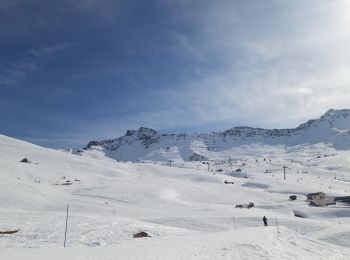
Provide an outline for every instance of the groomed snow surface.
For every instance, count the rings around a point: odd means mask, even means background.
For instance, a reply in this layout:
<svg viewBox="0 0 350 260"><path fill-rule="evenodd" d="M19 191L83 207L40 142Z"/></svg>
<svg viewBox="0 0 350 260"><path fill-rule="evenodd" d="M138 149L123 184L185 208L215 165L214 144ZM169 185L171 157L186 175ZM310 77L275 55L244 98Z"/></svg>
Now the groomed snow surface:
<svg viewBox="0 0 350 260"><path fill-rule="evenodd" d="M174 160L171 167L164 162L146 162L142 163L120 162L101 156L76 155L40 147L0 135L0 231L19 229L17 233L0 235L0 259L28 260L57 259L240 259L350 259L350 209L348 205L340 203L326 207L310 207L305 200L306 193L322 191L330 197L350 196L350 174L349 170L350 152L338 150L323 144L286 148L282 146L253 145L237 147L206 155L217 162L212 162L208 172L208 165L200 162L186 162ZM66 248L63 249L66 209L69 203L69 213ZM151 237L133 239L133 234L141 231L147 232ZM247 204L252 201L255 206L251 208L235 208L237 204ZM268 217L268 227L263 227L262 216ZM288 167L286 173L287 180L283 179L283 165ZM297 200L289 201L289 195L297 195ZM29 158L29 163L18 162L24 158ZM224 184L225 180L234 184Z"/></svg>

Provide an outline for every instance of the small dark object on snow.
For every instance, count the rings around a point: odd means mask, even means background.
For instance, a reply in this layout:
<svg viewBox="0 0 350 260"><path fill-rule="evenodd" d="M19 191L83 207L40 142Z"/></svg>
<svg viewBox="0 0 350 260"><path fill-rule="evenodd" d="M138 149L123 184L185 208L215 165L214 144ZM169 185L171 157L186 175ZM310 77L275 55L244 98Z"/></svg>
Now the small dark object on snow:
<svg viewBox="0 0 350 260"><path fill-rule="evenodd" d="M13 234L19 232L19 230L9 230L5 231L0 231L0 234Z"/></svg>
<svg viewBox="0 0 350 260"><path fill-rule="evenodd" d="M305 217L297 213L294 213L294 216L297 217L301 218L305 218Z"/></svg>
<svg viewBox="0 0 350 260"><path fill-rule="evenodd" d="M225 180L224 183L227 184L234 184L234 182L232 182Z"/></svg>
<svg viewBox="0 0 350 260"><path fill-rule="evenodd" d="M264 226L267 226L267 218L264 216L263 218Z"/></svg>
<svg viewBox="0 0 350 260"><path fill-rule="evenodd" d="M65 186L68 185L72 185L72 183L70 182L64 182L66 183L64 183L60 184Z"/></svg>
<svg viewBox="0 0 350 260"><path fill-rule="evenodd" d="M234 171L238 172L241 172L241 169L237 169Z"/></svg>
<svg viewBox="0 0 350 260"><path fill-rule="evenodd" d="M350 196L345 196L343 197L339 197L335 198L335 201L339 201L344 202L348 204L350 204Z"/></svg>
<svg viewBox="0 0 350 260"><path fill-rule="evenodd" d="M150 236L145 232L142 231L142 232L137 233L133 234L133 238L137 238L148 237L152 237Z"/></svg>
<svg viewBox="0 0 350 260"><path fill-rule="evenodd" d="M20 162L25 163L29 163L30 162L27 158L23 158Z"/></svg>
<svg viewBox="0 0 350 260"><path fill-rule="evenodd" d="M248 209L254 207L254 203L250 202L247 204L238 204L234 207L239 208L247 208Z"/></svg>
<svg viewBox="0 0 350 260"><path fill-rule="evenodd" d="M289 200L291 200L292 201L297 199L297 196L295 195L291 195L290 197L289 195Z"/></svg>
<svg viewBox="0 0 350 260"><path fill-rule="evenodd" d="M250 202L247 204L247 207L248 209L254 207L254 203Z"/></svg>

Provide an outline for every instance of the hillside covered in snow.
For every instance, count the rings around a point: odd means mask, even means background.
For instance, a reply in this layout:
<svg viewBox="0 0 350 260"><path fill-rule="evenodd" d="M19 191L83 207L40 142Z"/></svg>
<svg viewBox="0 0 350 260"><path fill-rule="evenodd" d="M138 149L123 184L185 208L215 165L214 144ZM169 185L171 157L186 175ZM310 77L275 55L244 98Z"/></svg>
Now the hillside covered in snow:
<svg viewBox="0 0 350 260"><path fill-rule="evenodd" d="M152 129L148 128L142 127L137 130L128 130L124 136L114 139L102 141L92 141L79 152L91 155L104 155L110 158L120 160L129 160L134 161L138 160L175 161L188 161L207 160L229 152L227 150L241 146L254 144L263 145L282 145L287 147L291 147L299 145L312 145L320 143L324 143L336 148L345 150L350 149L350 109L336 110L331 109L324 114L319 119L311 120L293 129L267 129L247 127L235 127L223 132L215 132L208 134L161 134Z"/></svg>
<svg viewBox="0 0 350 260"><path fill-rule="evenodd" d="M341 201L326 207L312 207L305 201L307 193L322 191L330 198L347 197L350 193L350 151L340 150L325 144L287 147L256 144L234 147L221 153L223 157L230 156L230 161L215 161L208 165L198 161L175 162L170 166L163 162L119 162L104 156L84 156L48 149L0 135L0 233L0 254L3 259L19 260L68 259L83 260L96 259L297 259L350 259L350 216L349 205ZM63 248L67 204L69 212L66 248ZM143 231L150 236L143 238L132 238L134 234ZM262 216L267 216L268 227L263 227ZM287 166L286 179L283 178L283 166ZM290 201L289 195L296 195L296 200ZM129 136L140 135L136 132L130 132ZM255 205L250 208L245 207L251 203ZM7 234L8 230L17 232ZM21 162L26 157L28 161ZM220 153L215 151L218 158Z"/></svg>

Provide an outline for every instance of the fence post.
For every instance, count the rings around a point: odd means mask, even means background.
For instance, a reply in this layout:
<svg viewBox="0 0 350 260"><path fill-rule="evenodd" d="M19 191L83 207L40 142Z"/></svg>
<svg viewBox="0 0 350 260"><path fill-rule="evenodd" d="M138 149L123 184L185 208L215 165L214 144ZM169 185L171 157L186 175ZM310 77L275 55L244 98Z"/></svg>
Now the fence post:
<svg viewBox="0 0 350 260"><path fill-rule="evenodd" d="M279 239L279 231L277 219L275 216L276 227L277 231L277 236Z"/></svg>
<svg viewBox="0 0 350 260"><path fill-rule="evenodd" d="M68 219L69 205L67 205L67 212L66 217L65 230L64 245L64 249L66 245L66 237L67 231Z"/></svg>

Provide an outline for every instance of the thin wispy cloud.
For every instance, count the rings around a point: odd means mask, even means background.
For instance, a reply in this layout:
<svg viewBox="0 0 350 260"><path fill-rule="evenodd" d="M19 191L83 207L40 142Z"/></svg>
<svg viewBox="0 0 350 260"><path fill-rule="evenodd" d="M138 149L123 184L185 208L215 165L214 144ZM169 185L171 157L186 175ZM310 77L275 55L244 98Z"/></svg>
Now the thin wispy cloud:
<svg viewBox="0 0 350 260"><path fill-rule="evenodd" d="M37 70L42 66L44 66L44 61L48 58L56 53L72 47L77 44L73 43L66 43L62 44L58 44L51 46L38 48L36 49L31 49L22 54L20 58L14 61L6 63L0 64L0 88L15 86L19 84L30 72Z"/></svg>

